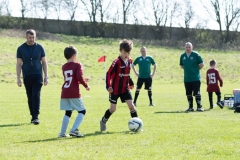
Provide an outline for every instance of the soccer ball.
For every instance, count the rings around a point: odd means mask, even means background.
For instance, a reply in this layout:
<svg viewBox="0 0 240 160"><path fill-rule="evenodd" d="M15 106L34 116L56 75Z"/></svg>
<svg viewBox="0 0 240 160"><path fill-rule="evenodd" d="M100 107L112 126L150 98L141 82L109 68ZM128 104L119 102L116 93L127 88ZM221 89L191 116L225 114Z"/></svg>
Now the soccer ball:
<svg viewBox="0 0 240 160"><path fill-rule="evenodd" d="M134 132L138 132L142 130L141 129L143 128L143 122L140 118L136 117L132 118L131 118L128 123L129 130Z"/></svg>

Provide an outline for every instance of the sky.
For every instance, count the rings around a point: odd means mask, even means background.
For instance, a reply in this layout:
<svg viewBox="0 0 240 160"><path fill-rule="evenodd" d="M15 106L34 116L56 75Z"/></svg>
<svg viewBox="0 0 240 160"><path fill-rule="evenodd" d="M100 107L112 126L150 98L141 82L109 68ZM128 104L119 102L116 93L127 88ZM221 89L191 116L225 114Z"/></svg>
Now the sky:
<svg viewBox="0 0 240 160"><path fill-rule="evenodd" d="M194 10L195 14L194 18L190 24L190 28L195 28L198 23L201 23L203 28L218 30L219 28L219 27L216 21L211 18L204 8L200 1L201 0L193 0L195 1L191 1L193 10ZM20 8L20 0L9 0L10 11L11 11L12 16L16 17L20 17L21 15ZM88 15L82 10L80 14L76 14L75 20L84 21L89 21ZM137 15L141 22L144 22L144 17L140 11L136 11L135 14ZM66 20L69 20L69 16L68 13L62 13L60 19ZM174 26L175 27L179 27L179 23L182 26L184 26L183 22L181 21L175 21ZM183 5L184 1L185 0L179 0L177 1ZM116 0L116 3L121 3L122 0ZM48 16L49 19L53 19L57 17L54 17ZM144 9L148 11L150 10L146 8L145 8ZM183 9L187 9L189 8L185 8ZM38 14L41 15L41 13ZM205 1L207 0L203 0Z"/></svg>

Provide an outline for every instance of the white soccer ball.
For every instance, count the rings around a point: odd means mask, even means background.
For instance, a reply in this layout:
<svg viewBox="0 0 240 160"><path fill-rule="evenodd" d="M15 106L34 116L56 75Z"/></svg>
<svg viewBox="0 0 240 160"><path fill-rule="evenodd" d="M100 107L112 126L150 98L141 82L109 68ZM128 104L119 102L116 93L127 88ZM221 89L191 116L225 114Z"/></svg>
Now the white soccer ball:
<svg viewBox="0 0 240 160"><path fill-rule="evenodd" d="M143 122L140 118L136 117L132 118L131 118L128 123L129 130L134 132L138 132L142 130L143 126Z"/></svg>

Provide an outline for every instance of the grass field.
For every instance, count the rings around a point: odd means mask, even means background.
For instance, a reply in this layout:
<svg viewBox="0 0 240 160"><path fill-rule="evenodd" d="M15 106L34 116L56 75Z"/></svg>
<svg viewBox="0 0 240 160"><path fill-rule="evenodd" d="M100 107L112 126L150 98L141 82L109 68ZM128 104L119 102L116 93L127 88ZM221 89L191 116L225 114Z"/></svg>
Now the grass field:
<svg viewBox="0 0 240 160"><path fill-rule="evenodd" d="M222 95L232 93L233 89L240 88L239 83L240 58L237 52L232 52L208 51L197 49L201 54L205 62L205 68L201 71L202 77L202 87L201 85L203 107L206 111L202 113L195 112L189 113L184 112L187 108L187 102L184 93L183 78L182 71L179 67L179 57L183 50L181 49L171 49L153 46L148 46L148 53L154 57L158 65L157 72L153 82L153 99L156 106L150 108L146 91L141 90L137 104L137 108L139 116L144 122L144 131L136 134L129 131L127 125L130 115L126 105L119 102L116 113L114 113L107 124L108 128L108 132L104 133L99 132L99 121L109 106L108 98L103 78L105 74L103 63L97 63L97 59L103 55L107 55L107 67L118 56L118 40L106 39L94 39L83 37L73 37L61 35L54 35L59 37L53 40L39 40L38 42L44 45L46 51L49 64L49 85L42 88L40 120L41 124L37 126L30 124L30 117L27 105L27 101L24 87L17 87L16 83L15 64L16 60L15 56L16 48L26 40L22 38L10 36L4 31L0 31L0 41L2 48L0 52L1 57L0 62L0 111L1 115L0 122L0 159L157 159L230 159L239 159L240 149L240 141L239 114L234 114L233 111L227 108L222 109L215 107L212 111L206 110L209 108L205 82L205 73L208 67L208 61L213 58L217 60L219 64L219 69L224 81L224 85L222 89ZM58 139L57 136L60 130L62 118L64 114L59 108L60 93L62 81L61 66L65 61L62 51L64 47L71 44L75 45L79 51L78 58L84 66L86 77L90 78L89 84L92 89L88 92L81 86L81 90L87 110L86 116L79 130L86 136L83 138L78 138ZM141 44L136 44L132 54L133 59L138 55ZM77 114L75 111L71 119L69 128L70 128ZM135 83L137 78L131 73ZM214 94L214 102L216 97Z"/></svg>

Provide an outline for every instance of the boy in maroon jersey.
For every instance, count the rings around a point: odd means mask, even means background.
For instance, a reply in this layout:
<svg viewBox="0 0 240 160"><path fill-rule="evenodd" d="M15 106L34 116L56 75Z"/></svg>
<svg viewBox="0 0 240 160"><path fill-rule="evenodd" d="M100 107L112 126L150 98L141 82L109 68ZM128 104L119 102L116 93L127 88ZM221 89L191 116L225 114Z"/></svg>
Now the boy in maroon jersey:
<svg viewBox="0 0 240 160"><path fill-rule="evenodd" d="M131 59L129 59L129 56L133 46L133 43L130 41L125 39L120 42L120 47L119 52L120 50L120 56L116 59L115 59L107 72L106 77L106 88L110 94L109 93L110 108L106 110L105 114L104 115L100 121L100 130L102 131L106 131L106 123L112 114L112 113L116 111L116 106L119 96L122 102L122 103L126 102L130 111L131 118L132 117L138 117L137 112L133 103L131 94L128 85L133 86L133 84L130 79L130 70L132 63ZM132 88L134 87L129 87Z"/></svg>
<svg viewBox="0 0 240 160"><path fill-rule="evenodd" d="M65 58L67 59L67 63L66 63L62 66L62 70L64 78L64 83L62 87L61 97L60 104L60 108L61 110L65 110L65 114L63 118L62 123L61 131L58 136L60 138L69 136L66 133L66 132L73 109L78 111L78 116L77 116L73 125L70 131L70 136L79 137L83 137L84 135L80 134L78 130L79 127L82 122L85 115L86 111L79 89L79 84L82 84L89 92L90 88L86 83L87 79L83 79L83 72L81 63L77 63L77 50L74 46L70 46L65 48L64 53Z"/></svg>
<svg viewBox="0 0 240 160"><path fill-rule="evenodd" d="M209 98L210 105L210 109L213 109L213 102L212 97L213 99L213 94L212 94L214 91L217 96L217 105L222 109L223 107L221 103L221 94L220 89L218 85L218 80L220 84L220 88L221 87L223 86L223 82L217 69L216 68L217 63L216 62L215 60L211 60L210 62L210 66L211 68L207 70L206 76L207 86L207 90Z"/></svg>

